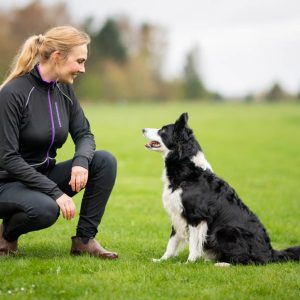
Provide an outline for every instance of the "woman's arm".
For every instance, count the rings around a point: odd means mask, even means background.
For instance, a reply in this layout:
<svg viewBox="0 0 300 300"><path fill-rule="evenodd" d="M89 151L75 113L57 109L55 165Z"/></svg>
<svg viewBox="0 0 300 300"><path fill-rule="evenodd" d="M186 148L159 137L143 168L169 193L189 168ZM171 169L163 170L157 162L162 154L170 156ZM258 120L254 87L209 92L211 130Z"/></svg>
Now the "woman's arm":
<svg viewBox="0 0 300 300"><path fill-rule="evenodd" d="M52 181L29 165L21 156L19 152L19 136L20 124L24 105L22 100L20 97L4 87L0 92L0 167L8 172L11 177L22 182L27 186L33 189L47 194L55 200L62 196L63 192L58 188L57 184Z"/></svg>
<svg viewBox="0 0 300 300"><path fill-rule="evenodd" d="M75 145L75 154L73 160L73 166L80 166L88 170L88 166L92 159L95 151L95 142L93 134L91 132L89 123L85 116L83 111L71 87L69 85L69 90L70 96L73 102L72 107L70 118L70 126L69 130Z"/></svg>

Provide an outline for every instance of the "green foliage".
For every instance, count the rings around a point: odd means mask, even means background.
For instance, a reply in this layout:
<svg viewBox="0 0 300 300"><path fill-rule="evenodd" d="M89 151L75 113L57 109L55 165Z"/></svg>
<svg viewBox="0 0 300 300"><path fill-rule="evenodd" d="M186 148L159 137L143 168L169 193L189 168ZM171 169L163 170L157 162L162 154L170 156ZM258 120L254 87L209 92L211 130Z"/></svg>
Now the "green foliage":
<svg viewBox="0 0 300 300"><path fill-rule="evenodd" d="M92 36L92 53L95 57L99 56L100 59L110 59L115 61L121 63L125 62L127 58L127 49L122 41L121 34L118 27L117 23L112 19L108 19L104 25L99 31L99 32Z"/></svg>
<svg viewBox="0 0 300 300"><path fill-rule="evenodd" d="M8 11L0 11L0 39L1 43L0 52L0 83L5 79L11 62L24 41L31 35L44 33L48 29L54 26L72 24L88 32L92 36L91 53L87 62L87 75L77 84L81 99L97 101L99 99L112 102L119 102L166 101L182 99L188 100L192 99L196 100L203 99L219 102L224 99L219 91L209 91L204 79L198 71L197 56L195 49L190 50L187 55L183 74L173 74L178 78L165 78L163 74L168 46L167 30L157 25L143 22L135 26L128 17L108 18L101 27L96 27L93 17L88 17L80 24L72 21L68 7L65 1L56 2L52 4L47 4L41 0L34 0L19 8L14 6ZM299 100L299 95L289 95L281 88L279 84L275 84L266 94L261 95L261 93L245 95L244 100L249 102L254 101L280 101Z"/></svg>
<svg viewBox="0 0 300 300"><path fill-rule="evenodd" d="M274 83L270 89L266 94L265 98L269 101L278 101L286 99L288 95L287 94L283 89L279 83Z"/></svg>
<svg viewBox="0 0 300 300"><path fill-rule="evenodd" d="M186 60L186 64L184 70L184 77L185 97L188 99L199 99L205 97L207 94L199 74L198 69L197 53L197 49L192 49L187 55Z"/></svg>
<svg viewBox="0 0 300 300"><path fill-rule="evenodd" d="M0 82L5 79L14 56L16 55L18 50L28 37L35 34L42 34L51 27L71 23L67 8L64 3L58 3L45 7L40 1L36 0L37 1L31 1L28 5L21 8L15 8L10 11L0 11L0 39L1 43L0 52Z"/></svg>
<svg viewBox="0 0 300 300"><path fill-rule="evenodd" d="M75 87L78 92L77 95L79 99L83 101L86 100L91 100L98 99L100 94L102 93L103 85L103 81L102 81L100 76L99 75L92 72L88 72L83 76L79 77L77 81L75 83Z"/></svg>
<svg viewBox="0 0 300 300"><path fill-rule="evenodd" d="M81 26L85 30L91 35L90 55L88 59L85 78L81 78L77 85L81 98L96 101L100 99L113 102L125 101L130 102L137 102L153 100L178 99L182 97L183 79L173 80L163 78L162 73L164 66L167 44L166 31L155 24L144 23L134 26L128 18L108 18L102 27L94 29L92 18L87 17ZM0 27L6 30L0 30L0 40L5 41L0 50L0 78L4 79L10 63L25 39L34 34L41 34L51 27L64 24L72 24L66 4L62 2L49 5L44 4L41 0L36 0L21 9L13 8L6 13L0 12ZM195 82L192 87L195 91ZM80 23L74 26L80 27Z"/></svg>
<svg viewBox="0 0 300 300"><path fill-rule="evenodd" d="M170 232L170 221L163 208L161 199L162 189L161 177L163 162L159 154L144 149L145 140L140 130L145 127L157 127L172 122L183 112L189 112L190 124L215 172L230 183L248 206L257 214L268 230L274 247L278 249L300 244L299 209L300 191L299 187L300 169L300 152L300 106L295 104L264 105L258 104L199 104L195 102L153 105L85 105L85 110L96 138L97 148L110 150L118 158L118 175L116 185L106 210L97 238L106 248L119 251L120 259L113 262L87 257L69 257L71 238L75 231L76 219L69 222L60 217L57 223L48 229L24 235L20 240L20 251L16 257L0 258L0 299L196 299L300 299L300 263L271 264L266 266L236 266L222 269L201 260L194 264L185 264L188 254L186 250L176 258L164 263L152 263L150 258L158 258L163 254ZM74 148L70 140L59 153L59 162L73 156ZM78 209L82 193L74 197Z"/></svg>

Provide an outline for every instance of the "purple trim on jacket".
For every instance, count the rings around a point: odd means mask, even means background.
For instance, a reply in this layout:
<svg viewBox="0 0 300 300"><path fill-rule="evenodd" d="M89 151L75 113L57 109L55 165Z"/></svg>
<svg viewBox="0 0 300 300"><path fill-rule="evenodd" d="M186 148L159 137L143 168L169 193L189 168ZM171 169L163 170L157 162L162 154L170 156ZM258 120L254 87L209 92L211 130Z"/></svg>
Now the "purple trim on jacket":
<svg viewBox="0 0 300 300"><path fill-rule="evenodd" d="M51 85L52 86L54 86L56 83L56 81L50 81L44 80L42 76L41 77L40 67L38 63L37 66L37 70L39 74L41 79L42 79L42 81Z"/></svg>
<svg viewBox="0 0 300 300"><path fill-rule="evenodd" d="M49 155L51 148L53 145L55 137L55 128L53 114L51 101L51 97L50 93L51 91L51 87L53 88L55 86L56 82L54 81L47 81L43 79L41 75L40 68L39 64L37 64L37 70L39 74L42 81L50 85L48 91L48 103L50 115L51 124L52 136L50 145L46 154L47 164L48 167L49 163ZM58 114L58 110L56 106L57 115ZM60 124L60 119L59 122Z"/></svg>
<svg viewBox="0 0 300 300"><path fill-rule="evenodd" d="M52 146L54 142L55 134L55 129L53 116L51 100L50 93L50 87L48 90L48 102L50 114L51 123L52 135L51 143L48 149L46 156L47 162L47 167L49 164L49 153Z"/></svg>

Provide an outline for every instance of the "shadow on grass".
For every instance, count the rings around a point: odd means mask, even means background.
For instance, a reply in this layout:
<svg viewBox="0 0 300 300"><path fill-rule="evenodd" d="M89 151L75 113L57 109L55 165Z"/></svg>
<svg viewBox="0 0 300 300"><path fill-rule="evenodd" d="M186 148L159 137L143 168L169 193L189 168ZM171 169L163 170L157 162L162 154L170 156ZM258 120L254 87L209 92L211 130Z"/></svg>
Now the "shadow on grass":
<svg viewBox="0 0 300 300"><path fill-rule="evenodd" d="M25 245L19 248L18 252L14 255L13 254L14 259L30 259L34 258L41 259L50 259L65 258L70 256L69 252L70 250L68 246L68 248L59 244L49 243L36 243L29 245Z"/></svg>

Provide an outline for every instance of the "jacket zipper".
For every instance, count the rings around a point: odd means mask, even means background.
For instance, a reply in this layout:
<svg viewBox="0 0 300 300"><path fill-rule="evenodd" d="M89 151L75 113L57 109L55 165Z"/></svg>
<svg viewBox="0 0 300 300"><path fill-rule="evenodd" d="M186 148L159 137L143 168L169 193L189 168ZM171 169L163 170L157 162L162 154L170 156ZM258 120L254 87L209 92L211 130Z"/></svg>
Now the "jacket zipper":
<svg viewBox="0 0 300 300"><path fill-rule="evenodd" d="M53 115L51 100L50 89L49 87L48 92L48 103L50 115L51 125L51 131L52 133L51 142L46 155L47 164L47 168L49 165L49 154L50 150L53 145L55 136L55 129Z"/></svg>

